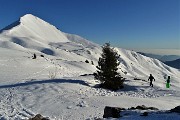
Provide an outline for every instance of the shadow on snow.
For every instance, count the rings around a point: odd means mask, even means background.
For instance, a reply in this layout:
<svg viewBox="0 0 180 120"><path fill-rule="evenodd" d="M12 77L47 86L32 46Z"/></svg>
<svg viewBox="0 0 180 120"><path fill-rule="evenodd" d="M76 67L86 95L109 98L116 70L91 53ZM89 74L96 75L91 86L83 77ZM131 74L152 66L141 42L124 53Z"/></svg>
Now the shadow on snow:
<svg viewBox="0 0 180 120"><path fill-rule="evenodd" d="M61 83L68 83L79 84L87 86L89 86L85 81L79 80L64 79L52 79L54 80L50 79L52 80L44 80L32 81L28 81L23 83L19 83L7 85L0 85L0 89L5 88L10 88L15 87L26 86L36 84L43 84L54 83L58 83L56 84Z"/></svg>

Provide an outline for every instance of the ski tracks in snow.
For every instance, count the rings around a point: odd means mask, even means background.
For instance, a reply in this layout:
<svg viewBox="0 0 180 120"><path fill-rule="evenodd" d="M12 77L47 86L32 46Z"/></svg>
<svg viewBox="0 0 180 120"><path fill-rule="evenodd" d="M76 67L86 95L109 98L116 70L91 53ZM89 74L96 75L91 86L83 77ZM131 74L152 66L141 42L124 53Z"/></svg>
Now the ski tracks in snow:
<svg viewBox="0 0 180 120"><path fill-rule="evenodd" d="M20 96L16 93L16 89L14 88L4 88L4 90L1 89L0 102L0 119L4 120L8 119L9 120L15 120L13 119L21 120L26 118L26 119L34 115L33 113L28 110L24 107L23 108L22 104L18 101Z"/></svg>

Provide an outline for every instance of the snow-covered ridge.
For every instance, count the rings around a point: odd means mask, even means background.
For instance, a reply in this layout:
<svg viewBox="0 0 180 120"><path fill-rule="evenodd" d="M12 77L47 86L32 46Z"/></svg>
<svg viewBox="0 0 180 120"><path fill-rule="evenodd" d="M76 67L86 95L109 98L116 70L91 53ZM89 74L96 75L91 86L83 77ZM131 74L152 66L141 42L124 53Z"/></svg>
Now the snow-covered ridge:
<svg viewBox="0 0 180 120"><path fill-rule="evenodd" d="M19 24L14 24L12 27L11 25L7 28L9 29L3 29L2 34L7 37L16 37L21 38L23 37L33 39L39 42L67 42L69 41L65 35L62 32L52 25L51 25L43 20L30 14L27 14L20 18L18 22L15 22ZM11 27L13 28L10 28Z"/></svg>
<svg viewBox="0 0 180 120"><path fill-rule="evenodd" d="M66 33L64 33L69 40L78 44L82 44L83 46L92 47L98 47L100 46L96 44L78 35Z"/></svg>
<svg viewBox="0 0 180 120"><path fill-rule="evenodd" d="M18 24L14 24L10 25L4 29L2 29L2 33L0 35L0 46L9 49L28 50L30 49L39 51L49 55L59 55L59 53L61 53L56 51L63 50L67 50L69 49L64 47L66 47L75 45L76 46L82 46L80 47L74 48L76 47L70 47L75 49L72 49L69 51L76 51L76 55L78 51L82 52L81 53L85 51L89 52L93 49L99 50L98 45L87 40L77 35L64 33L62 32L54 26L37 17L30 14L28 14L23 16L16 22L14 22Z"/></svg>
<svg viewBox="0 0 180 120"><path fill-rule="evenodd" d="M12 29L12 28L17 26L20 25L20 20L17 21L7 26L1 30L0 31L1 34L2 32L7 30Z"/></svg>
<svg viewBox="0 0 180 120"><path fill-rule="evenodd" d="M178 74L179 71L178 70L173 68L166 65L162 62L157 59L155 59L148 57L142 55L136 52L128 50L125 50L120 48L116 48L116 49L121 56L120 58L121 64L121 65L125 70L130 71L127 73L131 73L135 75L132 76L148 76L150 74L159 74L161 76L169 75L174 74L174 75Z"/></svg>

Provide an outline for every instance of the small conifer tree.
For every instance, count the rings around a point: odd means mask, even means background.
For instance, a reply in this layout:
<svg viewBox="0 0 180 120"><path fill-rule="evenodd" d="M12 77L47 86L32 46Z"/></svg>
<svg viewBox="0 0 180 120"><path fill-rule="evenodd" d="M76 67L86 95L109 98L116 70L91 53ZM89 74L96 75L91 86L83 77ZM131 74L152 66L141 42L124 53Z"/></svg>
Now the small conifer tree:
<svg viewBox="0 0 180 120"><path fill-rule="evenodd" d="M96 79L100 80L101 84L101 87L108 89L115 90L119 90L117 89L123 88L124 77L123 79L120 74L120 73L117 72L119 63L118 59L119 57L118 53L112 48L110 47L110 43L105 43L105 44L102 48L102 52L101 57L100 57L98 62L98 66L95 67L98 69L96 73L94 73L94 75L95 79Z"/></svg>

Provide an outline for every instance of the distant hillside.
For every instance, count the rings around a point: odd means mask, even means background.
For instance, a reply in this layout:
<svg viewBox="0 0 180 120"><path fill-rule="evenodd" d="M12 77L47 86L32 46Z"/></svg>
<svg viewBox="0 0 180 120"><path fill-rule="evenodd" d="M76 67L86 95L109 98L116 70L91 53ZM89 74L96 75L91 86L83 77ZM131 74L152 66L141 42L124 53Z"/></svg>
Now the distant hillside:
<svg viewBox="0 0 180 120"><path fill-rule="evenodd" d="M176 55L159 55L147 53L139 52L137 52L145 56L157 59L163 62L169 61L173 61L179 59L180 59L180 56Z"/></svg>
<svg viewBox="0 0 180 120"><path fill-rule="evenodd" d="M176 59L178 60L163 62L166 64L170 66L175 68L180 69L180 59Z"/></svg>
<svg viewBox="0 0 180 120"><path fill-rule="evenodd" d="M151 54L149 53L138 52L139 54L149 57L154 58L160 60L162 56L162 55Z"/></svg>

